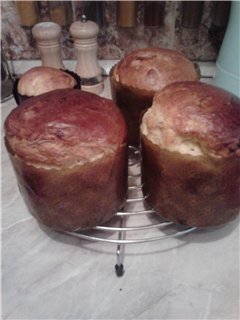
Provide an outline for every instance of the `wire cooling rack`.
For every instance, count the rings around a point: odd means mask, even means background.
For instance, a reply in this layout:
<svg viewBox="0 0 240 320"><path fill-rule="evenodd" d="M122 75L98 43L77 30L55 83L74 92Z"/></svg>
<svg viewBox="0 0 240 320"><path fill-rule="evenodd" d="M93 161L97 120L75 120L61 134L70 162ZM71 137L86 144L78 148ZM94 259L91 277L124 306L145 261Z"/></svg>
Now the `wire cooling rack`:
<svg viewBox="0 0 240 320"><path fill-rule="evenodd" d="M140 167L140 154L139 150L131 146L129 148L129 163L128 186L128 197L121 211L117 212L111 221L104 225L97 226L91 230L83 231L65 232L66 234L86 240L93 241L98 241L110 243L117 245L116 253L117 261L115 267L116 275L120 277L124 274L124 267L123 263L124 247L127 244L137 244L147 242L159 241L170 238L176 238L190 233L196 229L195 227L185 228L187 227L178 226L171 222L161 219L153 210L148 208L145 202L146 196L144 197L142 193L142 189Z"/></svg>

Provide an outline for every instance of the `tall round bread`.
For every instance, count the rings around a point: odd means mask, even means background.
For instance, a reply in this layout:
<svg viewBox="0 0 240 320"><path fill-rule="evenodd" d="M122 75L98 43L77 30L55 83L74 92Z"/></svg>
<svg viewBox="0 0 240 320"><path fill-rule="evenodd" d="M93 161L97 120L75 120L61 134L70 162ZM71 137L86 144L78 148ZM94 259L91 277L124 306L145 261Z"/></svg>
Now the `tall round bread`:
<svg viewBox="0 0 240 320"><path fill-rule="evenodd" d="M223 224L235 218L239 212L240 204L240 100L235 96L225 91L209 85L198 82L180 82L169 85L155 95L152 106L144 115L141 126L142 168L143 191L147 198L148 204L160 215L171 221L185 225L202 227L213 226Z"/></svg>
<svg viewBox="0 0 240 320"><path fill-rule="evenodd" d="M34 67L28 70L20 76L17 80L14 85L14 95L17 103L23 102L22 101L35 96L58 89L81 89L80 77L73 72L66 70L62 70L51 67L43 66L37 66L39 67Z"/></svg>
<svg viewBox="0 0 240 320"><path fill-rule="evenodd" d="M127 145L126 141L127 131L125 122L120 112L111 100L105 99L93 94L73 89L59 89L25 101L12 111L5 121L5 141L17 178L20 190L31 213L42 223L57 230L73 230L81 228L90 228L106 221L123 205L127 190Z"/></svg>
<svg viewBox="0 0 240 320"><path fill-rule="evenodd" d="M199 80L199 73L196 66L183 55L176 51L168 49L158 48L146 48L133 51L125 56L118 64L113 67L110 73L110 80L113 99L122 112L128 125L129 139L129 144L139 147L139 131L141 119L144 113L151 105L154 94L169 84L178 81L192 81Z"/></svg>

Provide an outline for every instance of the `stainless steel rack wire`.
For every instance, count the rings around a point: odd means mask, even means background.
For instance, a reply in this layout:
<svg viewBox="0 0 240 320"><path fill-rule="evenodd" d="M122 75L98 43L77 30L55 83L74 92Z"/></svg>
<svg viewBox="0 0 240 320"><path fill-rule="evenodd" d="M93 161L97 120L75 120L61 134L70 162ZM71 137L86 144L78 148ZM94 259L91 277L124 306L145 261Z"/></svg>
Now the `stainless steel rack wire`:
<svg viewBox="0 0 240 320"><path fill-rule="evenodd" d="M140 167L140 151L134 147L130 146L129 149L129 164L128 187L128 197L121 211L117 212L111 221L104 225L97 226L89 231L84 231L64 232L68 235L91 241L98 241L110 243L117 245L116 253L117 261L115 268L116 275L119 277L124 274L123 255L124 257L124 246L127 244L137 244L147 242L159 241L170 238L176 238L192 232L197 228L193 227L188 228L186 227L177 226L172 222L166 221L162 219L151 209L147 208L145 201L147 197L142 195L142 189ZM136 238L136 233L140 235ZM144 216L145 219L139 219Z"/></svg>

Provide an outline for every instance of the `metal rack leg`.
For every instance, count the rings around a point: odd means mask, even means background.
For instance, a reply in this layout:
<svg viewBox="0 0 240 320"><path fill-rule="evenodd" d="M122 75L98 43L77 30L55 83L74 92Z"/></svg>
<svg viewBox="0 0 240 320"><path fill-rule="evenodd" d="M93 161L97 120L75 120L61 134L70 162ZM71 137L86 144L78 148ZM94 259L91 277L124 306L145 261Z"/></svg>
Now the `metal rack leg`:
<svg viewBox="0 0 240 320"><path fill-rule="evenodd" d="M117 264L115 266L115 271L117 276L119 277L123 276L124 272L123 257L124 244L120 243L118 243L116 252L117 258ZM123 230L120 230L118 236L118 240L122 240L124 235L124 234ZM120 228L122 228L123 227L124 217L122 216L120 220Z"/></svg>

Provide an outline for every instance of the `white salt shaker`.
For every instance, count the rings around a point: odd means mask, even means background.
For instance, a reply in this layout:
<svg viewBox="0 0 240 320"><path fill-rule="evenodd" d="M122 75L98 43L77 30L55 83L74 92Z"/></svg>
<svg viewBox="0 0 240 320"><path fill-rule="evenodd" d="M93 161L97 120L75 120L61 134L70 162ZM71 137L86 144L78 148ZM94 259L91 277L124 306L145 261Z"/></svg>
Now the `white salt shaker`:
<svg viewBox="0 0 240 320"><path fill-rule="evenodd" d="M97 56L97 51L98 47L97 42L97 37L99 30L98 25L94 22L86 19L86 15L81 17L81 21L77 21L73 23L70 27L70 33L73 38L74 42L74 46L77 52L77 62L75 71L81 78L81 87L83 91L88 91L96 94L100 94L103 89L103 84L101 68L98 63Z"/></svg>
<svg viewBox="0 0 240 320"><path fill-rule="evenodd" d="M62 61L60 41L61 33L61 27L57 24L53 22L40 22L35 25L32 29L33 36L36 40L38 49L39 50L43 66L47 66L52 67L59 69L65 69Z"/></svg>

